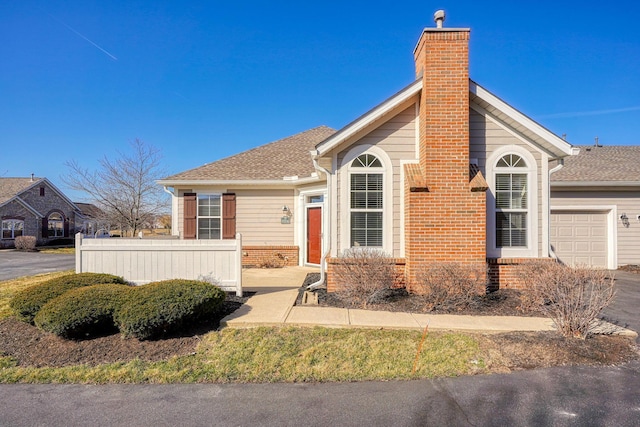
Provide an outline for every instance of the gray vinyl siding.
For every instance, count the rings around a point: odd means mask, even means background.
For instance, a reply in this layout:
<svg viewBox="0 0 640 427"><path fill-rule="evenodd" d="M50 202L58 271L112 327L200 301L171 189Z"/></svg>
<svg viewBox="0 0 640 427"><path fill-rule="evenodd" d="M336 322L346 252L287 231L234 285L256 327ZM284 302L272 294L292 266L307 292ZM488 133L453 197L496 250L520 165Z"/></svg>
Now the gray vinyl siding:
<svg viewBox="0 0 640 427"><path fill-rule="evenodd" d="M640 222L637 217L640 213L640 187L630 191L621 191L613 188L584 191L559 191L552 187L551 198L551 206L574 206L578 207L611 206L617 206L616 230L617 234L617 265L640 264ZM619 217L624 213L629 217L629 227L625 227Z"/></svg>
<svg viewBox="0 0 640 427"><path fill-rule="evenodd" d="M543 216L548 214L542 210L543 208L543 190L547 184L547 180L543 173L542 156L541 152L533 147L533 145L525 143L521 139L517 138L493 121L470 108L470 159L478 159L478 166L486 178L486 162L495 150L501 148L506 145L513 145L524 148L532 154L536 161L537 165L537 182L538 192L537 196L538 212L538 256L545 256L547 248L543 247Z"/></svg>
<svg viewBox="0 0 640 427"><path fill-rule="evenodd" d="M347 152L355 146L366 144L376 146L384 150L391 160L393 171L393 256L401 257L401 212L403 183L401 181L401 160L416 160L416 127L415 104L411 106L379 126L357 141L351 144L337 155L337 165L338 169L342 166L343 160ZM340 242L340 235L342 224L340 224L340 215L338 215L337 224L338 237L337 248L349 247L349 243ZM338 204L338 213L343 209L349 209L349 205L344 205L340 199L340 191L337 192ZM337 189L343 185L339 169L337 173L338 180Z"/></svg>

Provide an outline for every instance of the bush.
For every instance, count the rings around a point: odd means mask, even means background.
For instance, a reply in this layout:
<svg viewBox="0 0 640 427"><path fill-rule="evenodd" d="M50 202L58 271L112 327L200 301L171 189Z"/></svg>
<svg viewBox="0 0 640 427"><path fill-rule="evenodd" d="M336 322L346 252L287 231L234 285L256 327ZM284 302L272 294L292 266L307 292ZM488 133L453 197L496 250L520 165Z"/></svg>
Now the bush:
<svg viewBox="0 0 640 427"><path fill-rule="evenodd" d="M43 306L34 318L35 325L44 330L66 338L76 339L89 338L114 332L118 330L114 322L114 314L126 300L128 293L134 288L121 284L103 284L83 287L71 290L53 299Z"/></svg>
<svg viewBox="0 0 640 427"><path fill-rule="evenodd" d="M589 333L589 329L601 311L613 301L615 295L614 280L606 270L598 270L586 267L577 267L573 268L553 261L533 261L519 266L519 274L522 280L530 285L523 297L526 304L539 306L544 313L553 319L559 332L566 337L586 338Z"/></svg>
<svg viewBox="0 0 640 427"><path fill-rule="evenodd" d="M36 247L36 238L33 236L19 236L15 238L14 242L16 249L26 251L34 251Z"/></svg>
<svg viewBox="0 0 640 427"><path fill-rule="evenodd" d="M124 336L145 339L157 338L167 333L179 330L187 323L213 315L218 311L226 297L225 293L218 287L207 282L187 280L168 280L147 284L135 289L129 293L126 300L115 314L115 321Z"/></svg>
<svg viewBox="0 0 640 427"><path fill-rule="evenodd" d="M353 304L364 306L375 301L380 294L393 286L395 275L395 264L392 258L382 250L362 247L349 249L343 251L334 268L337 288L336 292L342 299Z"/></svg>
<svg viewBox="0 0 640 427"><path fill-rule="evenodd" d="M436 263L425 266L418 272L414 289L424 300L425 305L429 310L440 309L459 309L469 307L477 304L486 292L488 281L486 265L450 263Z"/></svg>
<svg viewBox="0 0 640 427"><path fill-rule="evenodd" d="M82 273L78 274L71 274L59 277L25 289L18 293L10 302L10 306L14 311L19 319L32 324L34 318L38 312L46 303L70 290L81 287L99 284L124 284L126 283L122 277L107 274L87 273Z"/></svg>
<svg viewBox="0 0 640 427"><path fill-rule="evenodd" d="M285 267L288 261L288 257L287 257L281 253L277 252L269 256L262 257L257 263L257 267L262 268L281 268Z"/></svg>

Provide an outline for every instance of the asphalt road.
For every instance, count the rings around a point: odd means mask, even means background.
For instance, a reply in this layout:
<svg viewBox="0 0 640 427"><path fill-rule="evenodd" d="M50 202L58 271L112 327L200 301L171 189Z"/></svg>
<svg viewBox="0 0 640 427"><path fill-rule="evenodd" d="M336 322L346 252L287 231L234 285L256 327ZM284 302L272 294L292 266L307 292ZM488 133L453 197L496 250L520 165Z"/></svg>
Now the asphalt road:
<svg viewBox="0 0 640 427"><path fill-rule="evenodd" d="M75 269L75 256L72 254L49 254L37 252L21 252L13 250L0 250L0 281L56 271L61 271Z"/></svg>
<svg viewBox="0 0 640 427"><path fill-rule="evenodd" d="M419 381L321 384L162 385L0 385L0 426L225 426L449 426L636 426L640 424L640 363L635 362L622 367L585 368L581 367L544 369L505 375L492 375Z"/></svg>
<svg viewBox="0 0 640 427"><path fill-rule="evenodd" d="M602 317L606 320L631 329L640 333L640 274L636 274L623 271L615 271L616 296L613 304L603 310ZM640 336L636 341L640 344Z"/></svg>

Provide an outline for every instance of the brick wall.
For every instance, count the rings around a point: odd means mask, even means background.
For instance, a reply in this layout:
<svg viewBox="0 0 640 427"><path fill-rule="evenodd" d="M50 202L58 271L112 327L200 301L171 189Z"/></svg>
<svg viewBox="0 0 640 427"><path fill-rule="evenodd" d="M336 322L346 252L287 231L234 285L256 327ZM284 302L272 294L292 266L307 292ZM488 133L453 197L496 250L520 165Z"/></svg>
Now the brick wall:
<svg viewBox="0 0 640 427"><path fill-rule="evenodd" d="M285 266L297 266L299 257L299 246L243 246L242 251L242 267L260 267L266 262L272 260L277 263L281 263Z"/></svg>
<svg viewBox="0 0 640 427"><path fill-rule="evenodd" d="M522 264L533 260L529 258L487 258L489 281L489 290L494 291L501 288L520 289L527 289L527 282L526 278L522 278L518 273L518 267ZM535 261L543 261L554 262L553 258L540 258Z"/></svg>
<svg viewBox="0 0 640 427"><path fill-rule="evenodd" d="M328 258L326 260L326 274L327 292L334 292L338 290L340 286L336 279L336 276L334 272L337 264L340 260L340 258ZM404 287L406 284L405 276L406 260L405 258L392 258L392 260L395 265L395 279L392 287Z"/></svg>
<svg viewBox="0 0 640 427"><path fill-rule="evenodd" d="M419 41L415 52L416 74L424 79L419 108L419 172L414 165L405 165L405 237L406 277L409 284L413 281L420 264L432 262L442 262L477 263L486 261L486 211L485 192L471 190L469 167L469 93L468 52L469 30L426 29Z"/></svg>

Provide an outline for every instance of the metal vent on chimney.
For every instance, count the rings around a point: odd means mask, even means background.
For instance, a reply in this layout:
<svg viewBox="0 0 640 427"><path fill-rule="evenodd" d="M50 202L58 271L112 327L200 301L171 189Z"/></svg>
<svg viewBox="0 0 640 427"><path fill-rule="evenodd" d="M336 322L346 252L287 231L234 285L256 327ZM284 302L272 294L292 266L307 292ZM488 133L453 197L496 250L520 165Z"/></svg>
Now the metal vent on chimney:
<svg viewBox="0 0 640 427"><path fill-rule="evenodd" d="M437 28L442 28L445 18L445 11L443 10L437 10L434 14L434 19Z"/></svg>

